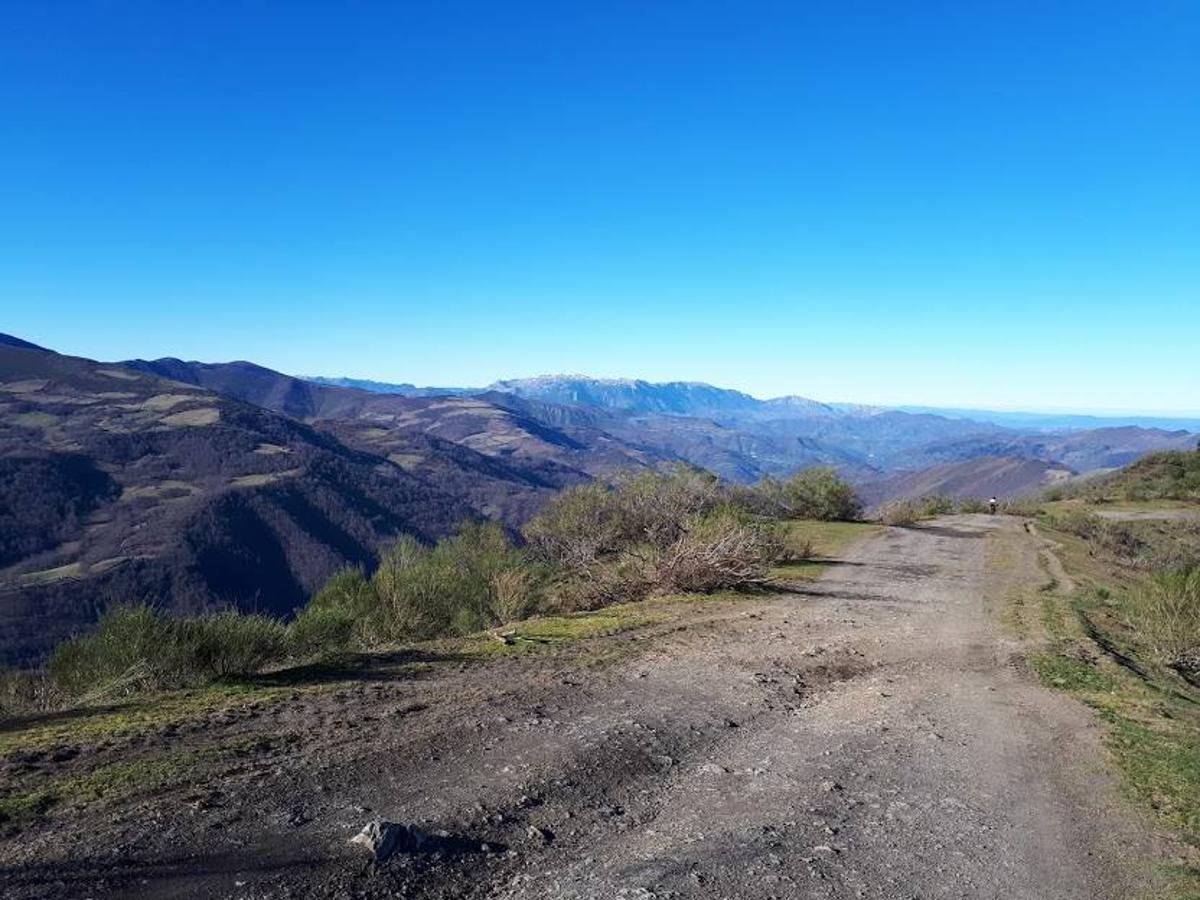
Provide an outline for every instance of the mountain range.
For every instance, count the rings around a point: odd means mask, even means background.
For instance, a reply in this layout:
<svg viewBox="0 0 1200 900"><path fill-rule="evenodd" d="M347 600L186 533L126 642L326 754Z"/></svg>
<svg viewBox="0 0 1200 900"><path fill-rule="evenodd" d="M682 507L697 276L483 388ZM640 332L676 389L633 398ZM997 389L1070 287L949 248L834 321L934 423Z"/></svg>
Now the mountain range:
<svg viewBox="0 0 1200 900"><path fill-rule="evenodd" d="M492 518L515 530L555 491L623 470L690 462L742 483L816 464L836 465L871 503L925 492L1016 495L1057 480L1123 465L1150 451L1194 446L1194 434L1133 426L1059 431L1016 429L970 419L786 397L762 401L740 392L685 381L665 384L559 376L497 382L485 390L417 388L294 377L247 362L205 363L168 358L107 363L59 354L13 337L0 336L0 662L24 663L40 659L54 643L86 626L114 602L147 601L184 613L231 606L288 615L339 566L374 566L382 546L403 532L427 541L449 534L466 518Z"/></svg>

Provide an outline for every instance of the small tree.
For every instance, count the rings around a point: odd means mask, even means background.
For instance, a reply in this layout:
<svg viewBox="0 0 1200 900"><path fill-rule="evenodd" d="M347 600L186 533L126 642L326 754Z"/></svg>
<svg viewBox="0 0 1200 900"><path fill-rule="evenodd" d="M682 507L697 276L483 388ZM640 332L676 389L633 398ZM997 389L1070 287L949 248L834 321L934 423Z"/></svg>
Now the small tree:
<svg viewBox="0 0 1200 900"><path fill-rule="evenodd" d="M798 472L782 484L780 491L782 505L787 515L792 518L827 520L856 520L861 515L862 507L852 486L838 475L832 467L813 467Z"/></svg>

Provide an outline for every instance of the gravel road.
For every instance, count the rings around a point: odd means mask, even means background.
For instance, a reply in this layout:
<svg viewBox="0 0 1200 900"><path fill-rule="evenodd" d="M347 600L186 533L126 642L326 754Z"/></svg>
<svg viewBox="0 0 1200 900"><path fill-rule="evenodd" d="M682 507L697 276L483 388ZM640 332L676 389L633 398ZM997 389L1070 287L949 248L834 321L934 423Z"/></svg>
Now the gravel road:
<svg viewBox="0 0 1200 900"><path fill-rule="evenodd" d="M728 603L701 603L672 622L587 643L587 648L442 669L424 678L374 683L212 724L235 733L302 736L270 748L197 800L169 792L106 816L89 816L0 846L11 863L0 879L4 896L580 898L1126 898L1138 894L1151 841L1143 821L1120 802L1091 713L1071 700L1041 688L1022 663L1023 646L998 624L997 606L1014 590L1033 590L1046 581L1043 541L1012 517L958 516L917 528L887 530L854 546L822 579L779 595ZM375 815L436 832L432 853L402 854L377 867L346 840Z"/></svg>

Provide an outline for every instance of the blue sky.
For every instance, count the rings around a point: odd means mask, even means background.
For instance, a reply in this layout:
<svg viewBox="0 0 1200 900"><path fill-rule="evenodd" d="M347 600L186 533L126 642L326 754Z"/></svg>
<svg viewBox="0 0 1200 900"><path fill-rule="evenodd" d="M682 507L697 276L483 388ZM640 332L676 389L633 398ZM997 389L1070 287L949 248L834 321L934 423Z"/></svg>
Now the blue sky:
<svg viewBox="0 0 1200 900"><path fill-rule="evenodd" d="M1193 2L937 2L500 4L80 2L11 5L0 45L0 328L67 352L101 358L172 355L209 360L248 358L287 371L459 385L545 372L703 380L764 395L798 393L828 400L1031 408L1200 411L1200 52L1200 6Z"/></svg>

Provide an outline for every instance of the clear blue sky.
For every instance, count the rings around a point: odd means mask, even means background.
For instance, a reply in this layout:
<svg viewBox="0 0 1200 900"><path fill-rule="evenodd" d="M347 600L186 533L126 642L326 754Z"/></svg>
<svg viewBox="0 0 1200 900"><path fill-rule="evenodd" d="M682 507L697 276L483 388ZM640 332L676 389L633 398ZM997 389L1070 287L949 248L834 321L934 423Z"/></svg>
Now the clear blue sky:
<svg viewBox="0 0 1200 900"><path fill-rule="evenodd" d="M459 385L554 371L708 381L764 395L798 393L830 400L1040 408L1200 411L1200 12L1195 0L1122 2L539 3L79 2L9 4L0 44L0 329L76 354L102 358L172 355L208 360L251 359L287 371Z"/></svg>

